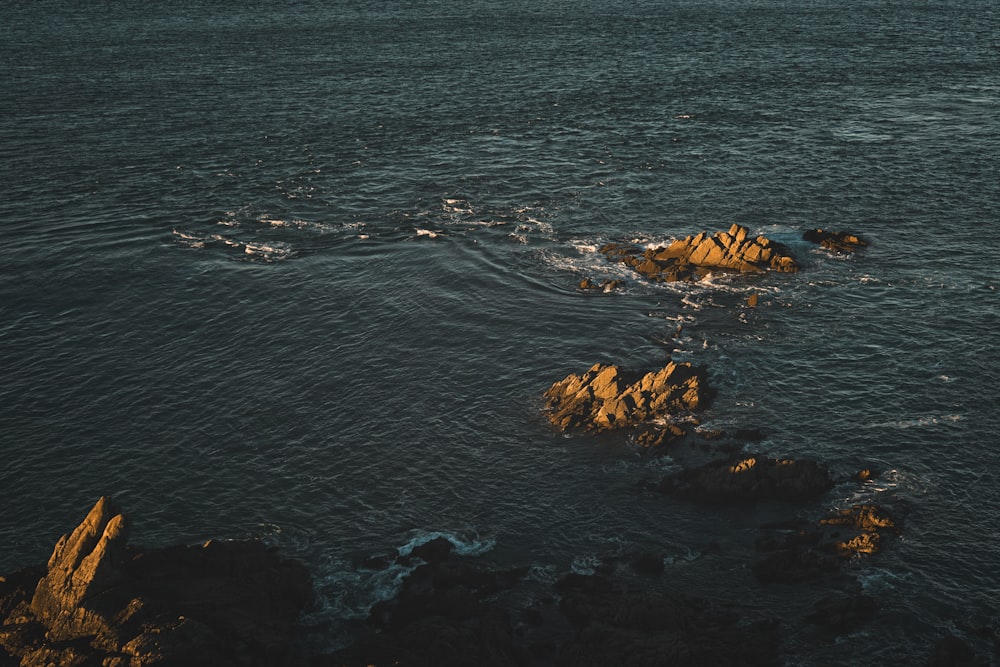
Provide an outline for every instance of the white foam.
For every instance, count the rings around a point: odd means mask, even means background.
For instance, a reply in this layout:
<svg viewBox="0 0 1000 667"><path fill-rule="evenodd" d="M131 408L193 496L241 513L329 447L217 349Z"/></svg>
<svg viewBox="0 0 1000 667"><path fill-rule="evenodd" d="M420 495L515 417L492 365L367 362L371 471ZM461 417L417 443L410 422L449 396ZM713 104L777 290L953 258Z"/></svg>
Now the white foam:
<svg viewBox="0 0 1000 667"><path fill-rule="evenodd" d="M398 548L398 553L404 556L408 555L417 547L439 538L447 539L453 546L454 553L464 556L477 556L491 551L495 545L495 539L482 539L475 531L459 534L450 532L438 531L425 532L420 531L404 545Z"/></svg>
<svg viewBox="0 0 1000 667"><path fill-rule="evenodd" d="M595 574L596 570L602 563L601 558L595 554L587 554L574 557L570 569L573 573L581 575L591 575Z"/></svg>

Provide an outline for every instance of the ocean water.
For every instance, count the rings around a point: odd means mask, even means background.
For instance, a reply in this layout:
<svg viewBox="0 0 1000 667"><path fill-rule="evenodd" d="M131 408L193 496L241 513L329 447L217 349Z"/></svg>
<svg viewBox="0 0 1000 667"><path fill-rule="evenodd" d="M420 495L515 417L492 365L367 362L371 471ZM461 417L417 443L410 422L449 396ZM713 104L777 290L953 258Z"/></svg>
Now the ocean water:
<svg viewBox="0 0 1000 667"><path fill-rule="evenodd" d="M1000 45L997 3L760 0L459 2L80 3L48 0L0 7L0 454L0 572L43 560L100 494L111 494L134 518L133 541L148 544L257 536L308 562L321 606L311 618L330 647L350 639L344 623L390 592L401 571L367 572L358 561L444 534L471 556L502 565L527 564L542 582L610 555L653 549L665 555L666 575L642 584L727 600L749 613L783 618L786 664L915 664L946 634L957 634L987 657L993 649L980 629L999 625L1000 441L1000 267ZM866 465L884 471L874 483L842 485L810 505L706 508L641 492L641 485L685 464L686 449L651 458L620 438L556 434L541 413L541 394L552 382L601 362L653 368L673 357L706 365L718 394L705 426L761 429L765 454L817 457L843 477ZM863 500L883 504L904 520L903 533L876 556L848 564L847 580L790 586L759 584L748 570L760 524L778 517L810 517ZM803 266L800 274L716 279L700 285L649 285L595 252L607 240L659 243L736 223L789 245ZM877 597L882 609L870 624L836 642L819 639L802 621L817 599L858 587ZM867 251L844 257L800 241L803 229L852 229L872 241ZM575 289L581 278L629 280L620 293L587 295Z"/></svg>

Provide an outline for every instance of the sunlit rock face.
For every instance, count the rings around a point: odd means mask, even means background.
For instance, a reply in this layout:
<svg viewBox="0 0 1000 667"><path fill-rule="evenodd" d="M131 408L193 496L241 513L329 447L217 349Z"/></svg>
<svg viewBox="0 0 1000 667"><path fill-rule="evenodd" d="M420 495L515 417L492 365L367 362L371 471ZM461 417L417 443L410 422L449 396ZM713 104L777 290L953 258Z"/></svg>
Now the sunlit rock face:
<svg viewBox="0 0 1000 667"><path fill-rule="evenodd" d="M785 246L762 236L751 237L747 228L734 223L728 231L721 231L711 235L704 232L674 241L669 246L643 249L633 246L618 244L607 244L599 250L610 260L624 263L646 278L657 282L698 281L712 273L723 272L756 274L770 270L785 273L798 272L799 265Z"/></svg>
<svg viewBox="0 0 1000 667"><path fill-rule="evenodd" d="M544 394L546 413L551 422L561 430L586 430L595 432L639 428L637 440L642 445L658 445L684 434L683 424L696 423L692 413L707 404L710 394L703 370L688 363L671 362L662 368L639 376L625 372L615 365L597 364L581 375L572 374L552 385Z"/></svg>
<svg viewBox="0 0 1000 667"><path fill-rule="evenodd" d="M23 667L81 667L92 664L107 667L141 667L185 665L194 667L293 664L293 631L299 615L312 601L311 578L302 564L284 559L261 542L210 542L200 545L147 549L128 546L128 521L110 499L102 496L79 526L58 541L46 567L29 568L0 579L0 665L8 655Z"/></svg>

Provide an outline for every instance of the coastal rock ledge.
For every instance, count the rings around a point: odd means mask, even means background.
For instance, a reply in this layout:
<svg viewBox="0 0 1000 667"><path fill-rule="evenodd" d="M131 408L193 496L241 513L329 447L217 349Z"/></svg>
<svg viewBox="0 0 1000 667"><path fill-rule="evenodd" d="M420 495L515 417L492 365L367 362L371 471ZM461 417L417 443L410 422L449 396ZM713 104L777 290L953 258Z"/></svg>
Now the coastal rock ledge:
<svg viewBox="0 0 1000 667"><path fill-rule="evenodd" d="M691 413L707 404L710 394L703 369L684 363L671 362L661 369L639 376L627 373L614 365L596 364L582 375L572 374L552 385L544 394L546 413L551 423L561 430L583 430L596 432L636 428L638 444L646 446L664 444L685 434L683 423L698 423Z"/></svg>
<svg viewBox="0 0 1000 667"><path fill-rule="evenodd" d="M280 558L276 551L258 542L208 542L200 546L177 546L160 549L135 548L128 545L128 521L108 497L102 497L75 531L60 538L46 566L28 568L0 579L0 665L27 667L142 667L183 665L190 666L276 666L294 664L292 636L299 615L312 601L311 579L303 564Z"/></svg>

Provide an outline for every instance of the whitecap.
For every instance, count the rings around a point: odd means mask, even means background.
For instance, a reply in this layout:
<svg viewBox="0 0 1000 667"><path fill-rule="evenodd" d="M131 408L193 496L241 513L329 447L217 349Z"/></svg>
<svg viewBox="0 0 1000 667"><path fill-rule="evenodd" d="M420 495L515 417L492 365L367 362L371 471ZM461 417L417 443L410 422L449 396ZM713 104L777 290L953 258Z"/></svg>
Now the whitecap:
<svg viewBox="0 0 1000 667"><path fill-rule="evenodd" d="M439 538L443 538L453 544L453 553L464 556L477 556L491 551L495 545L495 539L483 539L474 531L459 533L440 531L419 531L407 543L398 548L398 553L403 556L409 555L417 547Z"/></svg>
<svg viewBox="0 0 1000 667"><path fill-rule="evenodd" d="M602 563L601 558L595 554L586 554L575 556L570 566L571 572L580 575L592 575L596 573L597 569Z"/></svg>

